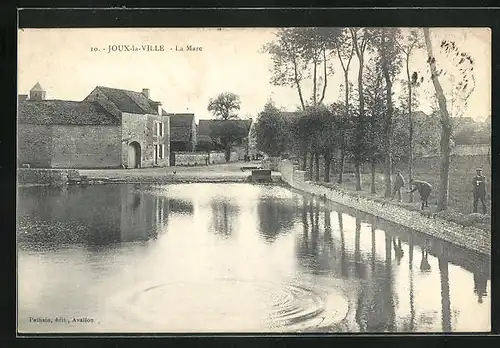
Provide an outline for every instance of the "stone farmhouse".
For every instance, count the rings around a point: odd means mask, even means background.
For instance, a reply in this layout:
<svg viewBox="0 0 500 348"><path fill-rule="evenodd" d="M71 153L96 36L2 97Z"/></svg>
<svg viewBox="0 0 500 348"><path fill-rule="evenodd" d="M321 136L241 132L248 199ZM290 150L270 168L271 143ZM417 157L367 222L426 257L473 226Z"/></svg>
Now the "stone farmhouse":
<svg viewBox="0 0 500 348"><path fill-rule="evenodd" d="M161 106L161 102L150 100L149 89L145 89L141 92L98 86L82 101L47 100L45 91L38 82L30 91L30 96L20 94L18 108L18 163L40 168L134 168L164 166L169 166L170 142L169 117Z"/></svg>
<svg viewBox="0 0 500 348"><path fill-rule="evenodd" d="M197 142L197 135L196 130L195 115L191 113L185 113L181 114L169 114L170 124L170 141L171 151L180 151L191 152L195 151L195 147Z"/></svg>

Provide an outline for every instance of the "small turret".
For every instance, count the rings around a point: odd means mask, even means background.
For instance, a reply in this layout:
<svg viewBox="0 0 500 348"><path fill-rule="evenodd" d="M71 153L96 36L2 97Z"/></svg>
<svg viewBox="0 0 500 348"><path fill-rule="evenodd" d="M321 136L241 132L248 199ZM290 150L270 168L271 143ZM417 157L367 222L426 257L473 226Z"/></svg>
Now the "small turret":
<svg viewBox="0 0 500 348"><path fill-rule="evenodd" d="M46 91L42 88L39 82L37 82L30 91L30 100L45 100L46 95Z"/></svg>

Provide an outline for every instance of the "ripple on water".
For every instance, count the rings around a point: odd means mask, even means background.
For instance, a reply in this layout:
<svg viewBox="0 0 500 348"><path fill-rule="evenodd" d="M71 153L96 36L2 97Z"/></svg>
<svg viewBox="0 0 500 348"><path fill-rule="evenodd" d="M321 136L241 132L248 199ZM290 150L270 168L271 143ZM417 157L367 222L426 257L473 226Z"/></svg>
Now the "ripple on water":
<svg viewBox="0 0 500 348"><path fill-rule="evenodd" d="M146 330L173 332L194 331L198 332L237 331L243 332L282 331L297 331L326 328L339 322L347 315L348 302L345 296L332 287L309 286L305 284L276 283L265 281L233 279L216 279L208 283L196 282L174 282L150 285L144 285L116 296L113 304L120 312L120 316L136 323L140 320Z"/></svg>

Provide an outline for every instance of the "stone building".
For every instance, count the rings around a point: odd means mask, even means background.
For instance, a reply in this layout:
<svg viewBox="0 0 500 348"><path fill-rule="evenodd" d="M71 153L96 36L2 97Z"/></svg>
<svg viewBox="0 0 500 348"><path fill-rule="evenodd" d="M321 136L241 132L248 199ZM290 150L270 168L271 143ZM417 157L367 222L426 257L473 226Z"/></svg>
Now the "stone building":
<svg viewBox="0 0 500 348"><path fill-rule="evenodd" d="M150 99L148 89L138 92L98 86L82 101L46 100L46 93L38 82L31 90L29 97L19 95L18 120L18 163L43 168L137 168L169 165L169 119L166 112L161 107L161 103Z"/></svg>
<svg viewBox="0 0 500 348"><path fill-rule="evenodd" d="M196 126L194 114L190 113L185 113L183 114L169 114L170 124L170 147L171 151L182 151L191 152L195 150L196 143L197 141Z"/></svg>

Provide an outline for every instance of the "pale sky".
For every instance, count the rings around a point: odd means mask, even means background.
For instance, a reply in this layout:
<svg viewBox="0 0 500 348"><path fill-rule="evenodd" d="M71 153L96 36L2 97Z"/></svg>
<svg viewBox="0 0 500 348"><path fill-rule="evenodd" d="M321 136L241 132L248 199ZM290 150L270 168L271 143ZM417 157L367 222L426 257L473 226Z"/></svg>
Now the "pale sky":
<svg viewBox="0 0 500 348"><path fill-rule="evenodd" d="M275 28L178 29L174 28L144 29L134 28L90 29L25 29L19 31L18 94L28 94L32 86L38 81L47 92L47 99L82 100L98 85L139 91L149 87L152 100L160 101L167 112L194 112L198 120L212 118L207 109L209 99L222 92L229 91L239 95L242 103L240 115L255 117L270 97L276 105L292 111L300 104L296 89L288 87L275 87L269 83L271 62L269 55L261 52L262 45L274 39ZM491 113L491 35L487 28L432 28L431 32L435 54L439 55L439 43L444 38L454 39L462 51L469 53L475 60L474 72L477 87L469 99L469 108L462 114L481 121ZM334 75L329 78L325 103L331 103L341 98L339 89L344 80L337 57L333 57ZM164 52L108 52L109 45L151 45L164 46ZM411 62L411 69L426 72L426 50L416 51ZM430 112L430 94L434 92L432 85L428 83L421 87L421 111ZM357 76L357 60L354 56L349 79L355 84ZM176 46L184 48L188 45L202 47L202 51L176 51ZM304 84L305 99L311 96L310 85ZM451 83L446 77L441 80L446 91ZM100 52L91 52L92 47L100 48ZM395 87L396 99L399 92ZM406 78L403 74L397 78Z"/></svg>

